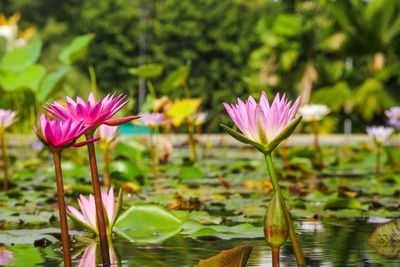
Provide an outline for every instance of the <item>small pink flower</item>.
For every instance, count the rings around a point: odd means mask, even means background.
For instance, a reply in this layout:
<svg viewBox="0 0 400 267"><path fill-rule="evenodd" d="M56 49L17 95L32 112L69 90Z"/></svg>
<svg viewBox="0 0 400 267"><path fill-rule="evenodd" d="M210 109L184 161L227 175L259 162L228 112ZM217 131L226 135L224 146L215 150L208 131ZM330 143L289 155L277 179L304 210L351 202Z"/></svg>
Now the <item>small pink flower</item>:
<svg viewBox="0 0 400 267"><path fill-rule="evenodd" d="M93 93L90 93L87 103L81 98L77 96L76 101L68 97L66 98L67 102L67 107L65 107L56 102L43 108L59 119L65 121L70 119L73 121L78 121L83 120L84 125L90 128L94 127L95 130L99 125L104 124L111 126L122 124L131 120L139 118L139 116L130 116L117 119L109 119L113 116L129 102L126 99L126 95L121 94L117 96L113 95L108 95L104 98L96 102Z"/></svg>
<svg viewBox="0 0 400 267"><path fill-rule="evenodd" d="M149 113L145 114L141 114L140 119L141 122L148 127L153 127L161 125L166 122L166 118L165 118L164 114L160 113Z"/></svg>
<svg viewBox="0 0 400 267"><path fill-rule="evenodd" d="M381 126L372 126L366 128L367 133L373 140L377 145L383 145L390 137L393 132L393 128L389 127Z"/></svg>
<svg viewBox="0 0 400 267"><path fill-rule="evenodd" d="M33 127L38 138L45 144L52 148L63 148L68 147L74 144L74 146L81 146L96 140L92 139L88 141L76 144L73 143L86 132L88 128L83 125L83 121L75 122L71 120L67 120L64 122L57 120L52 120L48 118L43 114L41 114L39 119L39 123L37 128Z"/></svg>
<svg viewBox="0 0 400 267"><path fill-rule="evenodd" d="M238 98L238 104L230 104L224 103L223 105L234 122L244 135L251 140L261 144L266 144L274 139L284 128L290 124L295 117L300 103L300 97L298 97L294 104L286 98L285 94L280 98L279 92L270 106L266 93L263 91L259 103L256 102L253 97L249 96L248 100L245 102Z"/></svg>
<svg viewBox="0 0 400 267"><path fill-rule="evenodd" d="M0 266L5 266L9 264L10 264L14 257L12 251L9 250L2 247L0 247Z"/></svg>
<svg viewBox="0 0 400 267"><path fill-rule="evenodd" d="M98 136L100 140L105 142L108 143L112 142L118 135L118 127L116 126L101 125L98 129Z"/></svg>
<svg viewBox="0 0 400 267"><path fill-rule="evenodd" d="M0 134L7 128L12 125L15 121L16 120L17 112L10 110L8 110L0 109Z"/></svg>
<svg viewBox="0 0 400 267"><path fill-rule="evenodd" d="M71 218L86 227L90 229L95 233L98 234L96 214L95 199L91 193L88 198L87 198L82 195L79 196L78 201L80 211L72 206L68 206L67 209ZM118 206L114 199L114 192L112 187L108 192L102 192L102 200L107 217L107 233L111 235L113 225L117 218L119 211L117 208Z"/></svg>

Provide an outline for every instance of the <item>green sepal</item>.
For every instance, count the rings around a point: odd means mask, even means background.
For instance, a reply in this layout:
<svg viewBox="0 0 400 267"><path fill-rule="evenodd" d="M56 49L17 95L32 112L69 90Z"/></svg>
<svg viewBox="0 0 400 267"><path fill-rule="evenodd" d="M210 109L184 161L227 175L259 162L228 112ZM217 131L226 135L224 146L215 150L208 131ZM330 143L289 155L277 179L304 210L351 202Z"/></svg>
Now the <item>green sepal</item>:
<svg viewBox="0 0 400 267"><path fill-rule="evenodd" d="M97 229L96 229L89 225L83 222L76 217L71 213L68 211L67 210L67 215L76 223L80 225L88 230L89 230L97 235L98 235L98 233Z"/></svg>
<svg viewBox="0 0 400 267"><path fill-rule="evenodd" d="M290 136L296 128L297 126L300 122L302 118L302 116L297 116L294 120L279 133L272 141L268 142L264 153L271 153L279 144Z"/></svg>
<svg viewBox="0 0 400 267"><path fill-rule="evenodd" d="M265 154L266 153L268 152L267 147L248 138L244 135L223 124L220 124L221 128L222 126L226 132L230 135L237 140L242 143L249 144L251 145L260 151Z"/></svg>

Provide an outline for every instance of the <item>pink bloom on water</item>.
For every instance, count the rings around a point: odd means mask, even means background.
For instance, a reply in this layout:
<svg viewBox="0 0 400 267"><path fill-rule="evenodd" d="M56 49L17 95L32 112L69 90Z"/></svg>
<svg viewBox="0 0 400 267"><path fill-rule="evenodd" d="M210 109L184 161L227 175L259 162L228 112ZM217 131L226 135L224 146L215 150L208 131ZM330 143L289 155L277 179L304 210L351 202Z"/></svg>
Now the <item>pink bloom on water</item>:
<svg viewBox="0 0 400 267"><path fill-rule="evenodd" d="M146 126L149 127L153 127L161 125L166 122L166 118L163 113L148 113L146 114L141 114L140 118L142 123Z"/></svg>
<svg viewBox="0 0 400 267"><path fill-rule="evenodd" d="M293 103L286 98L285 93L281 98L278 92L271 105L265 92L263 92L259 103L256 102L253 97L249 96L248 100L244 102L238 98L238 104L231 104L225 103L223 104L228 113L236 125L246 137L258 143L265 144L273 140L284 128L290 124L295 117L300 103L300 97Z"/></svg>
<svg viewBox="0 0 400 267"><path fill-rule="evenodd" d="M398 129L400 128L400 108L399 106L395 106L386 111L385 113L388 118L389 119L388 124Z"/></svg>
<svg viewBox="0 0 400 267"><path fill-rule="evenodd" d="M87 198L82 195L79 196L78 201L80 211L72 206L68 206L67 209L74 220L78 221L81 224L92 230L94 233L98 234L95 201L94 197L91 193ZM108 192L102 192L102 200L107 217L107 232L111 235L112 228L117 216L118 212L116 208L117 204L114 199L114 192L112 187Z"/></svg>
<svg viewBox="0 0 400 267"><path fill-rule="evenodd" d="M79 259L78 267L94 267L98 266L96 253L97 249L97 244L98 243L94 242L87 247L85 249L81 255L82 255L80 261ZM110 260L111 262L111 266L117 266L118 262L113 248L112 245L109 249Z"/></svg>
<svg viewBox="0 0 400 267"><path fill-rule="evenodd" d="M0 266L5 266L11 263L14 257L12 251L9 250L2 247L0 247Z"/></svg>
<svg viewBox="0 0 400 267"><path fill-rule="evenodd" d="M10 110L8 110L0 109L0 133L1 133L7 128L12 125L15 121L16 120L17 112Z"/></svg>
<svg viewBox="0 0 400 267"><path fill-rule="evenodd" d="M67 96L67 107L65 107L56 102L45 107L44 108L50 113L59 119L65 121L70 119L74 121L78 121L83 120L83 124L88 127L96 127L102 124L105 124L111 126L115 126L140 117L136 116L130 116L117 119L109 119L128 103L125 95L121 94L117 96L113 95L108 95L104 98L96 102L93 92L92 94L91 92L86 103L81 97L77 97L75 101Z"/></svg>
<svg viewBox="0 0 400 267"><path fill-rule="evenodd" d="M109 143L113 141L118 135L118 127L116 126L101 125L98 129L97 131L99 139L104 142Z"/></svg>
<svg viewBox="0 0 400 267"><path fill-rule="evenodd" d="M385 143L390 137L393 132L393 128L389 127L381 126L370 126L372 127L367 127L366 132L367 130L368 135L373 139L376 144L381 145Z"/></svg>
<svg viewBox="0 0 400 267"><path fill-rule="evenodd" d="M83 126L83 121L75 122L71 120L67 120L64 122L57 120L52 120L41 113L39 120L39 124L37 128L33 127L38 138L45 144L51 147L56 148L62 148L70 146L80 137L87 131L87 127ZM73 146L80 146L96 140L91 139L87 142L76 144Z"/></svg>

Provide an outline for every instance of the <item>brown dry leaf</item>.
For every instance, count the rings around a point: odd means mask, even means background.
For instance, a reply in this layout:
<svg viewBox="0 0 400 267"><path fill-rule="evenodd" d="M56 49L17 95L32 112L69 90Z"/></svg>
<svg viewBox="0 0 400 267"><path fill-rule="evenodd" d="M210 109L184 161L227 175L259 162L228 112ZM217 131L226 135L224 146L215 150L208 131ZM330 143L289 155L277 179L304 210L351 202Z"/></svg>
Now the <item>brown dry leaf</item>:
<svg viewBox="0 0 400 267"><path fill-rule="evenodd" d="M249 245L243 245L245 246L240 246L227 250L223 250L218 254L209 258L202 260L200 260L196 267L242 267L246 266L247 261L250 256L253 246Z"/></svg>

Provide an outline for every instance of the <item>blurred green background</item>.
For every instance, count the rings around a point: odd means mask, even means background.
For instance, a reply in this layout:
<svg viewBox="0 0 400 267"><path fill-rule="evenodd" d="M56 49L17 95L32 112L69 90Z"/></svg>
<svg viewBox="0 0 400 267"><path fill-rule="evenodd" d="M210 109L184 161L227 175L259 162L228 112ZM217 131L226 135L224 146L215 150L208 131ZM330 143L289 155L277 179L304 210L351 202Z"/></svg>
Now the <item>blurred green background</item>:
<svg viewBox="0 0 400 267"><path fill-rule="evenodd" d="M115 91L129 93L131 100L130 112L137 113L145 98L148 84L134 75L131 68L146 64L161 64L156 74L148 76L154 85L157 96L167 95L172 99L190 96L203 98L202 108L211 112L206 132L220 132L219 123L228 121L221 102L232 102L238 96L243 98L250 94L256 96L266 89L271 95L280 92L286 92L292 97L301 94L303 103L325 103L333 110L324 128L331 132L343 132L343 120L352 119L355 131L363 132L367 124L385 123L384 110L399 103L398 93L400 70L400 1L386 0L317 0L310 1L278 0L197 0L193 1L171 0L62 0L1 0L0 11L6 16L0 20L0 37L3 25L11 25L10 17L18 11L21 16L17 23L20 38L26 38L25 59L18 55L6 55L13 53L4 40L0 42L0 107L19 109L21 118L28 126L36 119L37 105L69 95L81 94L85 97L91 89L97 88L105 93Z"/></svg>

